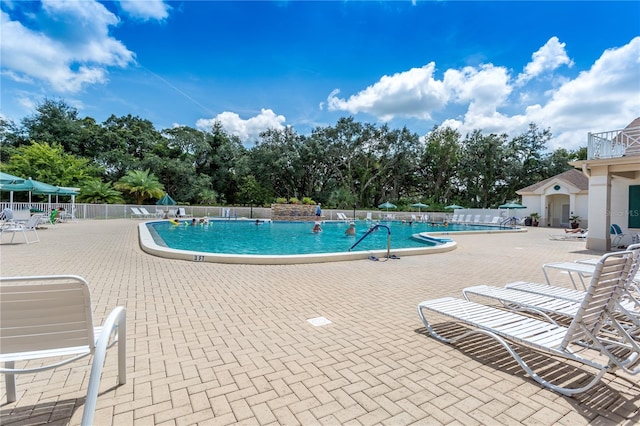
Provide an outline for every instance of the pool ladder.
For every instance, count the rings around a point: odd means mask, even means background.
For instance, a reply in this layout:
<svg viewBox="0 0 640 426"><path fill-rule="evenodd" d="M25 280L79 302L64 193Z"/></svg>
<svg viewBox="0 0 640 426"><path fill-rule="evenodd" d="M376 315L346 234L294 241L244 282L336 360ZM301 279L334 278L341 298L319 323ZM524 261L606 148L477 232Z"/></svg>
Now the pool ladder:
<svg viewBox="0 0 640 426"><path fill-rule="evenodd" d="M386 259L391 258L390 252L391 238L391 233L390 229L387 225L377 224L370 227L364 235L354 244L350 247L348 251L350 251L358 245L362 241L368 236L372 233L376 231L380 228L385 228L388 234L387 241L387 254Z"/></svg>

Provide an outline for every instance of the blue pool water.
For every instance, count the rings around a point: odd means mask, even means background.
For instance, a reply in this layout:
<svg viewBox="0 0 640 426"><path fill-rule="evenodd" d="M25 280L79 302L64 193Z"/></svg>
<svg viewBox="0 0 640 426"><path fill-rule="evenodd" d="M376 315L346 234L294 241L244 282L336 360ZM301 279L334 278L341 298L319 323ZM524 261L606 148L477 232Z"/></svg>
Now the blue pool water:
<svg viewBox="0 0 640 426"><path fill-rule="evenodd" d="M345 252L366 233L372 222L356 222L357 236L344 236L349 223L335 222L322 223L322 233L312 233L313 222L266 222L256 225L254 221L239 221L212 221L207 225L186 226L182 223L176 226L167 221L148 223L149 228L156 244L174 249L213 253L260 255L290 255ZM382 222L391 228L391 249L423 247L435 244L414 239L412 235L424 232L450 232L489 229L495 228L470 225L451 224L447 227L418 223L410 225L397 222ZM352 250L354 251L387 250L387 229L381 228L368 236Z"/></svg>

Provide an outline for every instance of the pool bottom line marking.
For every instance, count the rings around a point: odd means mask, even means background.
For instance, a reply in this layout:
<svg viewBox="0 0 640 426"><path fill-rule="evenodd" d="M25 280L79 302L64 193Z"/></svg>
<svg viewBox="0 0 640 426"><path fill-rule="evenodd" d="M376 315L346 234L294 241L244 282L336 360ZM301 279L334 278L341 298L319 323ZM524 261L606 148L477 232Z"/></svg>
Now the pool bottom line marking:
<svg viewBox="0 0 640 426"><path fill-rule="evenodd" d="M315 318L307 319L307 323L308 322L314 326L320 326L327 325L332 323L331 321L324 317L317 317Z"/></svg>

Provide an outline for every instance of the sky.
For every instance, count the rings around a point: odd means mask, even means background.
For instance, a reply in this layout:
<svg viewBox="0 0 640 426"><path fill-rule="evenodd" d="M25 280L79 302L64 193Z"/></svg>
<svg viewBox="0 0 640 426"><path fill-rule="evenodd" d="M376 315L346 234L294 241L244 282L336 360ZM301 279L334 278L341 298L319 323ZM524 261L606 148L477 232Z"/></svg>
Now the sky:
<svg viewBox="0 0 640 426"><path fill-rule="evenodd" d="M180 1L144 0L103 2L92 0L0 0L0 116L17 123L35 113L35 108L46 99L61 100L100 123L112 115L131 115L150 120L158 130L184 125L208 131L216 120L251 148L265 129L291 127L299 134L308 135L315 127L334 126L339 118L351 116L358 122L408 129L423 137L435 126L455 127L463 136L477 128L484 133L506 133L512 137L525 132L531 122L554 134L547 148L576 149L587 145L587 133L622 129L640 114L640 2L636 1L246 1Z"/></svg>

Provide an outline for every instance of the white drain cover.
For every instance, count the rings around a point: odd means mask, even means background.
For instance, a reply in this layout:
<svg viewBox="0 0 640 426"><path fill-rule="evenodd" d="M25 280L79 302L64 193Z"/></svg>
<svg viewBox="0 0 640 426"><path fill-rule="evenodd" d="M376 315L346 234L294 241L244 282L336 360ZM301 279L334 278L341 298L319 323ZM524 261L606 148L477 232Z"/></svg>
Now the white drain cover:
<svg viewBox="0 0 640 426"><path fill-rule="evenodd" d="M321 326L329 324L331 324L331 321L324 317L319 317L315 318L309 319L307 321L311 324L315 326Z"/></svg>

